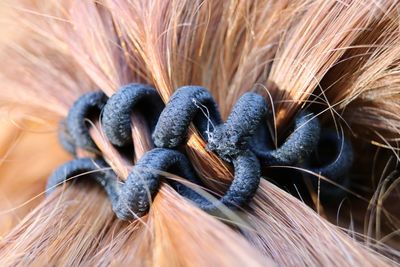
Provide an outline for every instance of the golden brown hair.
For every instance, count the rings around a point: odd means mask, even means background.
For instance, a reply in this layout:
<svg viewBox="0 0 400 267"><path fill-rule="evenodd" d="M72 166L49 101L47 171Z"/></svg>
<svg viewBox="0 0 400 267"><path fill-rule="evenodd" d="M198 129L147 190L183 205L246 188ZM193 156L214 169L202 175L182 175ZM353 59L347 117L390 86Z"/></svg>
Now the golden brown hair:
<svg viewBox="0 0 400 267"><path fill-rule="evenodd" d="M57 266L86 265L203 266L376 266L395 265L399 257L398 248L399 211L388 205L398 198L397 175L400 105L399 66L399 4L393 0L372 1L364 0L305 0L210 1L157 0L135 1L116 0L86 1L5 1L2 5L2 24L13 31L5 31L0 41L0 58L5 67L0 73L0 103L4 106L7 128L1 136L2 170L0 183L9 204L2 206L1 218L0 266L52 264ZM55 142L57 123L64 118L73 102L85 92L100 89L110 96L121 86L130 82L141 82L154 85L165 103L177 87L185 85L201 85L209 89L215 98L225 119L236 100L246 91L258 91L275 107L273 129L276 143L284 137L294 115L301 109L309 108L317 113L324 126L343 130L353 141L355 150L354 185L339 206L320 202L319 191L309 188L310 201L298 199L269 181L288 178L273 173L273 167L266 168L267 179L262 181L254 199L243 211L227 211L229 220L221 220L203 212L185 200L166 184L158 192L147 215L131 222L121 222L113 215L110 204L102 190L92 183L66 184L60 187L49 197L43 198L45 180L51 171L68 157ZM185 151L207 188L222 194L233 177L233 168L205 148L205 142L192 126ZM121 179L126 178L129 167L148 150L152 148L149 132L139 115L132 115L135 158L128 162L119 155L105 139L98 122L94 121L90 133L108 162ZM15 146L12 138L21 140ZM326 179L316 175L312 179ZM18 210L18 221L13 217Z"/></svg>

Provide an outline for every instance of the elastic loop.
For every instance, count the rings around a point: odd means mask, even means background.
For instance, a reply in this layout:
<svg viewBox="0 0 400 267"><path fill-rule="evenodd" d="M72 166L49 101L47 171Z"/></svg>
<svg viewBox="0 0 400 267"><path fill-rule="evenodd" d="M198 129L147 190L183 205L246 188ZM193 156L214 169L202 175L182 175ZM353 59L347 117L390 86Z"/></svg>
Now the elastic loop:
<svg viewBox="0 0 400 267"><path fill-rule="evenodd" d="M238 207L242 207L250 201L254 196L258 188L260 181L261 174L259 161L255 155L250 151L244 151L243 153L234 158L232 162L234 167L234 178L230 186L222 198L215 203L214 202L205 206L199 206L204 210L211 213L216 213L223 206L232 209L237 209Z"/></svg>
<svg viewBox="0 0 400 267"><path fill-rule="evenodd" d="M303 111L296 117L295 121L294 130L281 146L274 150L268 148L260 142L252 144L252 150L260 160L262 164L269 166L287 166L294 165L308 158L317 146L320 134L320 127L319 120L311 113Z"/></svg>
<svg viewBox="0 0 400 267"><path fill-rule="evenodd" d="M81 179L88 176L90 177L102 186L105 190L113 206L118 200L119 188L118 179L112 171L108 170L109 166L102 160L99 159L83 158L72 160L62 165L52 173L47 182L46 191L46 195L50 194L54 191L56 187L69 180L77 176L77 178Z"/></svg>
<svg viewBox="0 0 400 267"><path fill-rule="evenodd" d="M216 152L221 157L227 161L231 161L232 158L237 156L241 151L249 149L249 141L265 118L267 111L267 104L262 96L255 93L245 93L237 102L233 108L226 122L216 128L209 136L207 147L208 149Z"/></svg>
<svg viewBox="0 0 400 267"><path fill-rule="evenodd" d="M102 92L98 91L96 92L90 92L85 94L78 99L71 108L67 118L67 127L70 134L76 146L76 147L87 150L93 152L97 152L98 148L92 139L89 133L89 129L87 125L86 120L92 118L97 114L100 116L101 111L105 104L107 100L107 96Z"/></svg>
<svg viewBox="0 0 400 267"><path fill-rule="evenodd" d="M101 114L102 130L113 145L122 147L132 143L131 120L132 112L140 111L147 122L150 129L154 131L152 135L155 145L159 147L147 152L137 163L129 174L125 183L120 183L114 172L105 170L109 166L102 160L84 158L71 161L57 169L48 180L47 189L49 194L59 184L77 175L89 175L104 187L111 201L113 209L118 218L125 220L143 216L150 207L151 200L158 190L164 173L169 173L185 178L192 184L200 185L200 181L197 177L189 161L182 153L167 148L176 148L185 141L190 123L194 124L207 143L207 148L215 152L223 159L234 164L234 179L225 194L218 200L212 201L202 196L199 192L177 181L169 181L170 185L180 194L207 212L215 214L224 207L233 209L243 206L253 198L260 183L261 173L260 162L265 165L292 166L299 163L307 166L309 170L336 181L347 185L346 175L352 165L353 155L351 146L347 139L342 136L338 137L331 131L324 131L320 141L320 123L314 114L302 111L295 119L294 130L279 148L271 150L266 121L268 113L268 105L262 96L252 92L246 93L238 99L227 120L224 124L212 95L205 88L198 86L187 86L179 88L172 96L166 107L161 111L163 104L155 89L150 86L141 84L130 84L123 87L109 99L101 92L91 92L84 95L75 102L68 115L66 122L60 124L60 139L62 144L71 154L76 155L76 149L80 148L97 152L97 148L90 135L85 119ZM326 159L327 152L333 144L335 154L333 159ZM331 190L332 195L337 195L339 191ZM324 185L323 190L331 188Z"/></svg>
<svg viewBox="0 0 400 267"><path fill-rule="evenodd" d="M114 211L119 218L125 220L142 216L147 213L150 206L151 199L157 191L160 185L160 180L162 176L162 172L168 172L185 178L190 182L196 184L200 184L194 172L194 171L186 157L181 153L175 150L156 148L146 153L133 168L121 190L118 203L114 208ZM230 208L236 208L244 205L253 197L258 187L260 179L260 167L257 159L253 153L249 151L236 158L233 163L235 168L235 176L231 185L224 196L216 202L211 202L185 185L179 184L175 181L173 184L178 193L187 198L200 208L208 212L215 212L223 206Z"/></svg>
<svg viewBox="0 0 400 267"><path fill-rule="evenodd" d="M114 211L118 218L126 220L131 218L143 216L149 210L151 199L155 194L157 192L160 185L160 180L162 176L162 172L168 172L172 174L184 177L191 182L198 183L198 181L190 164L186 157L181 153L174 150L160 148L156 148L147 152L137 163L132 169L128 176L126 181L122 188L118 204L114 209Z"/></svg>
<svg viewBox="0 0 400 267"><path fill-rule="evenodd" d="M104 107L102 115L102 124L104 133L112 144L121 147L132 143L131 120L131 116L132 112L136 107L146 119L150 129L152 132L164 105L156 90L152 87L148 85L133 83L120 88L115 94L111 96Z"/></svg>
<svg viewBox="0 0 400 267"><path fill-rule="evenodd" d="M176 90L176 91L172 96L164 109L161 113L153 135L154 142L157 147L174 148L178 146L184 142L186 138L189 126L192 121L199 131L205 140L207 140L209 131L212 130L215 125L219 125L222 121L218 108L213 98L206 88L198 86L185 86Z"/></svg>

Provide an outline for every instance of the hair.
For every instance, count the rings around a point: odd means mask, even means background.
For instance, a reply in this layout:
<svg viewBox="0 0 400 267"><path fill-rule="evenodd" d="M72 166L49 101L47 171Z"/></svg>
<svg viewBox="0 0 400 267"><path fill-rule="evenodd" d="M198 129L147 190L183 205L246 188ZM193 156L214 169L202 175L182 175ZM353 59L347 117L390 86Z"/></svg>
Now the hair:
<svg viewBox="0 0 400 267"><path fill-rule="evenodd" d="M400 128L400 4L394 0L300 0L224 0L153 0L133 1L119 0L75 1L5 0L0 6L0 59L4 67L0 71L0 100L4 117L0 139L0 180L2 201L0 205L0 266L48 264L58 266L92 265L185 266L377 266L395 265L400 257L399 249L400 210L392 205L399 199L398 175ZM153 84L165 103L177 88L186 85L200 85L208 88L218 103L222 116L226 118L237 99L245 92L255 91L263 95L273 108L272 132L277 144L286 136L294 117L300 110L311 109L324 125L345 133L352 140L355 157L351 178L352 185L345 198L334 201L322 201L319 191L307 186L308 198L303 193L275 185L290 178L291 172L276 171L277 167L265 167L265 175L254 198L243 210L235 211L226 210L229 219L218 218L204 212L183 198L167 184L163 185L153 200L148 214L130 222L120 221L114 216L107 196L98 185L88 182L69 182L58 187L49 197L44 197L46 179L55 168L70 158L57 143L57 127L73 103L83 93L100 89L109 97L122 86L131 82ZM198 174L209 190L223 195L233 176L232 167L206 148L206 142L192 125L184 150ZM106 160L121 179L126 178L130 168L144 153L152 148L150 132L140 115L132 114L132 133L135 157L126 162L105 138L97 118L93 118L90 133ZM328 180L315 174L308 179ZM167 179L180 179L167 174Z"/></svg>

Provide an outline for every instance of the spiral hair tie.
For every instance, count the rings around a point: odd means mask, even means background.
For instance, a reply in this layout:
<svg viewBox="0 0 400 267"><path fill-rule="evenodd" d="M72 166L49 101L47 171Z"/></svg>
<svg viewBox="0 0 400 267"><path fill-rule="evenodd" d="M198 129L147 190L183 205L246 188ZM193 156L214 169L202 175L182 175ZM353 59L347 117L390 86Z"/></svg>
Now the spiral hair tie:
<svg viewBox="0 0 400 267"><path fill-rule="evenodd" d="M335 178L344 177L349 167L348 160L352 153L347 141L343 139L345 145L341 148L347 152L338 154L334 161L317 165L312 162L317 155L320 135L320 126L316 117L311 113L303 111L295 119L294 130L277 149L271 149L266 123L270 109L262 96L251 92L243 94L233 108L227 120L223 122L216 103L207 89L197 86L187 86L177 89L165 107L155 89L147 85L139 84L130 84L123 87L108 99L102 92L90 92L80 97L71 108L66 121L60 124L60 143L75 157L77 148L97 152L94 158L76 158L57 169L48 180L48 192L52 192L55 186L76 176L89 175L104 188L110 200L114 211L118 218L126 220L142 216L148 211L152 199L158 191L164 172L170 173L186 179L190 184L202 185L187 157L176 149L185 144L189 126L193 124L207 143L207 149L211 150L224 160L231 163L234 168L234 178L229 188L222 197L214 201L205 198L189 186L175 181L166 181L180 194L205 211L215 214L222 206L234 209L245 205L253 198L259 185L261 174L261 166L306 164L312 171ZM102 158L90 135L86 119L99 117L105 135L113 145L120 147L132 144L131 117L133 112L140 112L145 119L152 135L156 148L146 152L131 170L125 182L120 181L116 175Z"/></svg>

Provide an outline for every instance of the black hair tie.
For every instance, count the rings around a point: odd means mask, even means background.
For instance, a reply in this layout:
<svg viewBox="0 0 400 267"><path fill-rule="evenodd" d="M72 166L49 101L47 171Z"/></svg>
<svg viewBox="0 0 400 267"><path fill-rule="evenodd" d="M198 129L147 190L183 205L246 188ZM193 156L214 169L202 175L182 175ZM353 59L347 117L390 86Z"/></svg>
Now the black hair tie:
<svg viewBox="0 0 400 267"><path fill-rule="evenodd" d="M134 83L125 86L118 90L118 92L111 96L105 105L104 108L101 120L104 132L111 143L117 146L124 146L132 143L131 124L131 114L134 108L138 108L146 119L151 132L153 130L164 105L156 90L152 86Z"/></svg>
<svg viewBox="0 0 400 267"><path fill-rule="evenodd" d="M71 154L76 155L76 148L97 151L97 147L91 138L85 119L101 114L101 123L107 138L116 146L125 146L132 143L131 130L131 112L140 111L147 121L149 129L154 130L152 134L155 145L159 147L147 152L137 163L129 174L125 183L119 181L115 173L110 170L104 171L109 166L101 159L76 159L62 166L53 173L48 182L48 190L67 179L84 172L96 172L93 178L104 187L111 201L114 212L120 219L128 219L144 215L150 207L150 201L159 189L162 172L167 172L180 176L195 184L200 184L190 163L182 153L172 149L184 144L189 126L193 123L207 142L207 148L215 152L223 159L234 164L234 178L226 194L216 201L206 199L188 186L174 181L167 181L180 194L193 202L199 207L208 212L215 213L223 206L230 208L241 207L251 200L259 185L261 173L260 161L265 165L292 165L304 162L314 171L323 175L338 177L345 175L341 171L348 168L346 159L352 158L351 146L345 140L343 148L345 152L333 162L324 162L317 166L310 161L310 154L317 155L315 148L318 142L320 131L319 121L311 113L301 112L295 119L294 131L278 149L269 149L269 139L266 129L266 121L268 113L268 106L263 97L255 93L245 93L237 102L227 120L223 123L217 106L211 95L205 88L197 86L187 86L178 88L162 111L163 104L154 88L140 84L131 84L123 87L109 99L101 92L88 93L79 98L70 110L65 124L61 124L60 135L61 143Z"/></svg>
<svg viewBox="0 0 400 267"><path fill-rule="evenodd" d="M144 154L142 158L135 165L130 172L125 183L121 187L121 192L118 203L114 206L114 210L117 216L121 219L131 219L133 214L139 217L147 213L150 206L151 199L159 189L162 172L167 172L176 175L184 177L189 181L197 184L198 181L189 162L183 154L177 151L166 149L155 148ZM179 193L184 194L190 189L186 187L182 186ZM196 202L200 201L200 196L196 198L191 199Z"/></svg>
<svg viewBox="0 0 400 267"><path fill-rule="evenodd" d="M125 220L133 219L145 215L149 209L151 199L158 190L162 175L166 172L183 177L190 182L194 184L199 184L199 181L187 158L181 153L175 150L156 148L146 153L137 163L130 172L125 183L119 181L115 174L103 160L87 158L74 159L61 166L55 170L48 180L46 193L48 195L54 191L55 187L63 183L76 176L76 178L91 177L104 188L110 200L113 210L118 218ZM254 163L245 158L237 160L237 170L243 178L236 181L243 186L236 186L222 197L220 201L214 202L208 200L189 187L178 182L172 181L170 183L177 192L191 201L200 208L208 212L216 212L220 206L225 206L231 208L237 208L237 203L245 202L251 200L246 198L247 193L246 180L246 175L252 175L245 170Z"/></svg>

